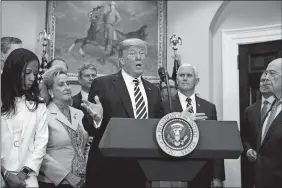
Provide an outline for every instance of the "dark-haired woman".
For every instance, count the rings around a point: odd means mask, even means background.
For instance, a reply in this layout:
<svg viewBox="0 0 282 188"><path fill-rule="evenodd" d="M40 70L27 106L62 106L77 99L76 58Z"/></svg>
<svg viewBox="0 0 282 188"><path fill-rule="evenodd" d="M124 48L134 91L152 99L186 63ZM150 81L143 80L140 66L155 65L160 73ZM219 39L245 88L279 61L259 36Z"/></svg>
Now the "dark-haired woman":
<svg viewBox="0 0 282 188"><path fill-rule="evenodd" d="M18 188L25 187L38 187L37 177L43 158L46 153L46 148L48 140L48 135L47 112L46 106L41 98L40 100L37 80L37 76L39 69L39 61L36 55L32 52L24 48L20 48L13 51L6 60L1 77L1 98L2 102L1 111L1 173L7 187L13 187Z"/></svg>

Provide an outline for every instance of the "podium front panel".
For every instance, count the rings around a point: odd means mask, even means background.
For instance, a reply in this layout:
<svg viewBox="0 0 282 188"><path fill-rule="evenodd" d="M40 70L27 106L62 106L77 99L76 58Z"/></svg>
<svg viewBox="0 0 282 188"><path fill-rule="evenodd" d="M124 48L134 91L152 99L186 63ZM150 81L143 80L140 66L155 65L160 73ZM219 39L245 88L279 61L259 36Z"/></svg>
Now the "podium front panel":
<svg viewBox="0 0 282 188"><path fill-rule="evenodd" d="M99 147L103 155L109 157L123 157L151 159L157 159L155 158L163 159L172 158L163 152L158 145L155 137L156 131L156 127L160 119L144 119L122 118L112 118L109 123L100 142ZM224 121L202 120L196 122L199 128L200 135L198 144L194 151L184 158L197 159L210 159L214 158L223 159L237 159L243 150L238 126L236 121Z"/></svg>

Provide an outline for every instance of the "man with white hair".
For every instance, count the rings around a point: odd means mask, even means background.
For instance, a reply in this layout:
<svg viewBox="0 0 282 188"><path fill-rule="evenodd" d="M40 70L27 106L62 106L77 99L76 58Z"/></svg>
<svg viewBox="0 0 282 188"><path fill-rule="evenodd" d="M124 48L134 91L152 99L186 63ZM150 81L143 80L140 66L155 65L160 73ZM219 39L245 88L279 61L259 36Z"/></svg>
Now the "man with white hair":
<svg viewBox="0 0 282 188"><path fill-rule="evenodd" d="M263 73L260 79L260 93L262 94L262 98L246 108L244 112L244 118L242 123L240 132L244 150L242 154L241 160L242 164L242 186L245 188L253 188L254 184L254 177L255 179L254 172L255 174L254 168L255 162L257 158L257 151L261 144L261 136L262 132L261 125L264 121L268 112L271 108L275 99L272 93L270 88L265 81Z"/></svg>
<svg viewBox="0 0 282 188"><path fill-rule="evenodd" d="M256 153L255 172L255 188L281 188L282 186L282 135L282 58L278 58L269 63L265 71L262 76L263 81L265 86L268 87L275 98L275 101L271 108L267 114L265 119L260 125L260 129L258 137L260 138L260 143Z"/></svg>
<svg viewBox="0 0 282 188"><path fill-rule="evenodd" d="M176 95L172 97L172 112L181 112L185 111L190 108L189 112L194 114L199 119L217 120L217 114L215 105L195 95L195 87L198 85L199 81L198 73L195 67L189 64L182 64L177 71L177 75L176 79L178 88L178 91ZM226 180L225 179L224 160L210 160L201 170L195 178L190 182L188 182L188 188L203 188L218 187L222 187L223 185L222 181ZM170 113L169 105L169 101L167 99L164 103L165 114Z"/></svg>

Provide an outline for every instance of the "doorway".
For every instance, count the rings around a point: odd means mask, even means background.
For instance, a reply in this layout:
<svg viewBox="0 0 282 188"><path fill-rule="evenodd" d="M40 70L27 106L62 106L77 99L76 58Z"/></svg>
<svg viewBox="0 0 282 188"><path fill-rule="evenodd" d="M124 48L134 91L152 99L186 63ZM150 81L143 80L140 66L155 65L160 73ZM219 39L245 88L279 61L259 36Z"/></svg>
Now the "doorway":
<svg viewBox="0 0 282 188"><path fill-rule="evenodd" d="M239 75L239 93L240 100L239 98L240 104L240 125L242 125L242 121L244 116L244 109L257 101L261 99L261 95L259 91L260 78L269 63L273 60L277 58L282 58L282 40L276 40L274 41L266 42L250 44L243 45L239 45L238 65ZM250 180L248 175L250 174L248 166L242 156L241 165L242 188L248 188L249 186Z"/></svg>

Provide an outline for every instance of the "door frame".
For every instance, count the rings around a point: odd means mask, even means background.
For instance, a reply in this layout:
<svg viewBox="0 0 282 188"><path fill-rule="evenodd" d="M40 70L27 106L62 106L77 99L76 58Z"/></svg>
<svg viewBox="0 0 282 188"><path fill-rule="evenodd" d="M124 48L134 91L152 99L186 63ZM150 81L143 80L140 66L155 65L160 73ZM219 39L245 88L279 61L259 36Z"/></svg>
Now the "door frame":
<svg viewBox="0 0 282 188"><path fill-rule="evenodd" d="M240 123L239 84L238 56L239 50L239 45L257 43L278 40L282 40L282 23L273 25L254 27L238 29L226 30L222 30L222 72L223 104L222 113L223 111L223 120L233 121L237 121L240 130ZM227 98L229 100L223 100Z"/></svg>
<svg viewBox="0 0 282 188"><path fill-rule="evenodd" d="M239 76L238 63L239 45L257 43L278 40L282 40L282 24L274 24L276 25L271 25L255 27L236 29L222 30L222 90L223 94L222 103L223 121L237 121L238 127L240 131L240 109L239 86ZM225 187L232 186L241 187L241 164L240 159L225 159L225 170L226 176Z"/></svg>

